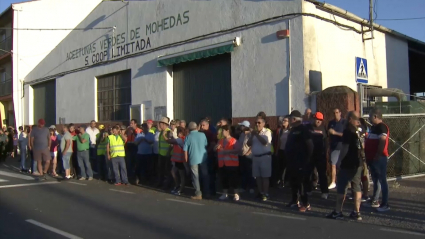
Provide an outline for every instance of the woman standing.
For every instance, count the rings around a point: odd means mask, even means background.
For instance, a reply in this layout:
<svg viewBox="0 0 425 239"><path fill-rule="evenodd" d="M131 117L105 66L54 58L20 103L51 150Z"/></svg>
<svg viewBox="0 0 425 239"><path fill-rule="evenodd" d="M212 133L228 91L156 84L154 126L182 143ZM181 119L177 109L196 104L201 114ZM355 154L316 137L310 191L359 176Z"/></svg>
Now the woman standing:
<svg viewBox="0 0 425 239"><path fill-rule="evenodd" d="M277 137L278 141L277 143L278 151L276 151L277 161L277 174L278 178L276 183L282 188L284 187L287 177L285 172L285 177L283 177L283 174L286 168L287 162L286 163L285 148L286 144L288 135L290 130L289 121L289 116L287 115L282 119L280 128L277 132Z"/></svg>
<svg viewBox="0 0 425 239"><path fill-rule="evenodd" d="M18 136L19 138L17 130L13 130L14 134L13 135L13 146L12 157L14 157L17 155L18 149L17 151L18 147Z"/></svg>
<svg viewBox="0 0 425 239"><path fill-rule="evenodd" d="M175 188L170 192L175 195L180 195L183 193L185 186L186 172L184 162L184 153L183 148L186 135L186 130L182 127L178 126L177 129L177 138L169 139L164 133L163 136L167 143L173 144L173 153L171 159L173 166L171 172L173 178L175 183Z"/></svg>
<svg viewBox="0 0 425 239"><path fill-rule="evenodd" d="M21 172L25 173L29 171L26 168L27 151L28 143L28 137L27 137L30 130L29 131L29 127L25 127L25 130L24 130L20 133L18 141L20 150L20 156L21 160L20 164Z"/></svg>
<svg viewBox="0 0 425 239"><path fill-rule="evenodd" d="M53 177L57 177L59 175L56 173L57 161L57 149L58 143L57 136L55 132L55 129L51 128L49 129L51 141L50 151L52 159L52 170L51 174Z"/></svg>
<svg viewBox="0 0 425 239"><path fill-rule="evenodd" d="M229 125L225 125L221 127L222 137L219 141L215 148L218 154L219 172L222 184L223 190L223 195L218 199L223 200L228 199L228 194L229 188L234 191L234 196L233 201L239 201L240 199L237 189L238 187L239 161L238 154L240 150L237 147L235 138L231 137L230 127Z"/></svg>
<svg viewBox="0 0 425 239"><path fill-rule="evenodd" d="M12 128L9 128L6 135L7 135L8 139L6 147L6 151L13 159L14 155L14 132Z"/></svg>

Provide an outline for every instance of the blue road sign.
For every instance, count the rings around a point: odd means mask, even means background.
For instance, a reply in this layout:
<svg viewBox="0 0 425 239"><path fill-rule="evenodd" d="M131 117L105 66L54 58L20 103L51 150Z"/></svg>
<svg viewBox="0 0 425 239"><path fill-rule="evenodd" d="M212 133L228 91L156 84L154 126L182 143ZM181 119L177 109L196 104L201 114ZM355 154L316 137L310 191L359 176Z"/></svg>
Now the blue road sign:
<svg viewBox="0 0 425 239"><path fill-rule="evenodd" d="M367 84L368 82L368 75L367 60L363 58L356 57L356 73L355 71L356 77L356 82L359 83Z"/></svg>

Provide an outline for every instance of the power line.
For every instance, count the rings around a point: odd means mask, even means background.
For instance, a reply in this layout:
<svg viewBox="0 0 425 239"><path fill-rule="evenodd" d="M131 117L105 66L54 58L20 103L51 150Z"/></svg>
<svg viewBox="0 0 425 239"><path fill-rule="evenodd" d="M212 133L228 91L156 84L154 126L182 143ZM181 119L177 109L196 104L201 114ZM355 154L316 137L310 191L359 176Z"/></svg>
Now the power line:
<svg viewBox="0 0 425 239"><path fill-rule="evenodd" d="M416 20L425 19L425 17L417 17L415 18L402 18L386 19L376 19L374 20L383 21L391 21L406 20Z"/></svg>
<svg viewBox="0 0 425 239"><path fill-rule="evenodd" d="M75 30L85 30L83 31L90 30L103 30L112 29L115 27L107 27L89 28L50 28L52 29L46 28L5 28L1 27L0 30L34 30L39 31L46 30L51 31L58 30L62 31Z"/></svg>

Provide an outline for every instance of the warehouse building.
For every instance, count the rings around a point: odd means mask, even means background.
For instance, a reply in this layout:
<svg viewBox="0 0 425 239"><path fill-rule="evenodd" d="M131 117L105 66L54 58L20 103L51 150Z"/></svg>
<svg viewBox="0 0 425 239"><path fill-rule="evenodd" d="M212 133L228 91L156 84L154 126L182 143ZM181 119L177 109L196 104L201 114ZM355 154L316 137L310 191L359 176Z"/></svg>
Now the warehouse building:
<svg viewBox="0 0 425 239"><path fill-rule="evenodd" d="M372 33L370 25L367 21L334 6L313 1L296 0L288 1L252 1L242 0L232 1L215 0L207 1L103 1L71 32L24 78L24 103L18 106L24 113L23 121L16 124L34 124L38 118L45 118L48 124L88 122L93 119L101 122L158 119L164 116L192 121L209 115L215 121L224 116L236 119L255 116L261 110L269 116L285 115L293 109L303 110L308 107L315 108L312 93L334 86L343 85L357 91L359 83L372 87L396 88L408 94L425 91L417 82L423 70L419 65L424 58L424 43L375 24Z"/></svg>

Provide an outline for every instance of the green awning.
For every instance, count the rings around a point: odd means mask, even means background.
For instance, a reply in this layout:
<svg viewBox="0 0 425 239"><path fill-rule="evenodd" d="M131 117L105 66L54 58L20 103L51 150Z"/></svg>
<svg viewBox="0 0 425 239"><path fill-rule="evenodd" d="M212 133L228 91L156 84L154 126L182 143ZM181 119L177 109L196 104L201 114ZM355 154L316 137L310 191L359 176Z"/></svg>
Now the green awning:
<svg viewBox="0 0 425 239"><path fill-rule="evenodd" d="M217 44L206 47L198 48L193 50L162 56L158 57L157 67L161 67L181 63L209 57L214 56L220 54L229 53L233 51L235 44L235 40Z"/></svg>

